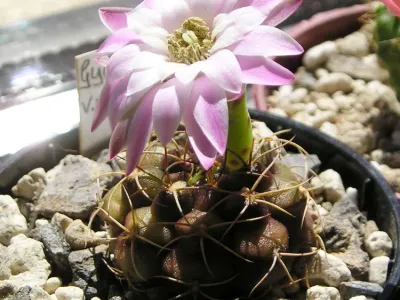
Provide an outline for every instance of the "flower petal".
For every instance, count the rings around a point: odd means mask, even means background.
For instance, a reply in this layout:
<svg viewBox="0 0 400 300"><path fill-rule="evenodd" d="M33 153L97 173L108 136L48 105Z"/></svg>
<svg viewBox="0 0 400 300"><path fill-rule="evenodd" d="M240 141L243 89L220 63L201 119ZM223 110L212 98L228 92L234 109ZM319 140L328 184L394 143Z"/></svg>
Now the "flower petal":
<svg viewBox="0 0 400 300"><path fill-rule="evenodd" d="M275 56L296 55L303 53L304 50L300 44L286 33L272 26L260 26L245 36L245 38L232 47L233 49L233 53L237 55L250 56L264 56L271 57Z"/></svg>
<svg viewBox="0 0 400 300"><path fill-rule="evenodd" d="M388 8L391 12L393 14L396 16L400 17L400 3L395 3L395 1L393 0L381 0Z"/></svg>
<svg viewBox="0 0 400 300"><path fill-rule="evenodd" d="M265 25L275 26L281 23L285 20L296 11L301 4L302 4L303 0L254 0L252 5L258 8L267 15L267 17L264 22L264 26Z"/></svg>
<svg viewBox="0 0 400 300"><path fill-rule="evenodd" d="M193 12L195 12L196 16L202 18L208 25L210 28L213 24L213 21L216 15L218 15L223 7L225 0L186 0L190 10Z"/></svg>
<svg viewBox="0 0 400 300"><path fill-rule="evenodd" d="M140 71L132 73L127 89L126 94L128 96L135 94L155 85L156 83L160 82L160 76L158 68L153 68L142 71Z"/></svg>
<svg viewBox="0 0 400 300"><path fill-rule="evenodd" d="M214 82L203 76L196 80L192 91L190 103L193 105L193 112L194 118L202 131L207 138L216 150L222 155L225 153L226 149L228 133L228 123L229 119L227 101L224 90L217 86Z"/></svg>
<svg viewBox="0 0 400 300"><path fill-rule="evenodd" d="M175 77L162 85L155 95L153 105L153 119L155 132L163 145L165 145L170 142L181 121L185 103L187 103L191 89L191 85L185 86L180 83Z"/></svg>
<svg viewBox="0 0 400 300"><path fill-rule="evenodd" d="M192 113L186 110L184 116L184 121L189 141L200 163L205 170L209 170L213 165L215 161L217 155L217 151L211 144L197 123Z"/></svg>
<svg viewBox="0 0 400 300"><path fill-rule="evenodd" d="M136 34L129 29L127 28L122 28L112 33L103 43L99 48L96 53L102 54L113 53L119 50L125 46L129 44L135 44L142 43L142 39Z"/></svg>
<svg viewBox="0 0 400 300"><path fill-rule="evenodd" d="M235 56L231 51L225 49L218 52L213 55L205 62L203 70L202 70L206 75L209 78L225 90L234 93L240 92L242 86L241 73L240 66Z"/></svg>
<svg viewBox="0 0 400 300"><path fill-rule="evenodd" d="M211 50L211 53L214 53L233 44L241 39L248 33L258 27L264 21L266 16L259 10L253 7L244 7L233 11L227 15L219 15L216 19L214 26L216 32L213 31L212 36L216 38L216 41ZM221 30L220 22L222 22L224 30Z"/></svg>
<svg viewBox="0 0 400 300"><path fill-rule="evenodd" d="M97 104L96 104L93 118L91 126L91 132L94 132L101 124L106 118L107 116L107 108L109 103L109 99L112 87L109 83L106 83L103 88L100 94L100 96Z"/></svg>
<svg viewBox="0 0 400 300"><path fill-rule="evenodd" d="M184 67L176 72L175 75L181 83L186 84L187 84L193 81L198 75L202 70L204 66L204 61L200 61L190 65L184 65Z"/></svg>
<svg viewBox="0 0 400 300"><path fill-rule="evenodd" d="M107 80L111 85L117 81L122 77L132 71L132 63L130 63L140 52L138 45L127 45L120 50L114 53L110 58L106 67L106 76Z"/></svg>
<svg viewBox="0 0 400 300"><path fill-rule="evenodd" d="M194 16L195 12L191 12L185 0L176 0L172 1L160 0L162 1L156 0L157 4L153 6L156 10L160 13L162 22L162 27L166 29L170 33L175 30L179 29L184 21L189 17Z"/></svg>
<svg viewBox="0 0 400 300"><path fill-rule="evenodd" d="M138 164L151 134L152 130L152 108L154 93L149 93L143 100L135 114L131 120L129 126L127 136L127 167L126 174L129 175L134 171Z"/></svg>
<svg viewBox="0 0 400 300"><path fill-rule="evenodd" d="M118 123L114 129L111 136L109 147L110 159L112 159L121 152L126 144L126 138L130 120L125 120L123 121Z"/></svg>
<svg viewBox="0 0 400 300"><path fill-rule="evenodd" d="M275 86L276 85L284 85L288 84L292 82L294 78L294 74L288 70L272 60L264 57L237 56L237 58L242 70L242 75L243 83Z"/></svg>
<svg viewBox="0 0 400 300"><path fill-rule="evenodd" d="M142 30L145 30L149 28L157 28L161 27L162 29L162 24L161 17L160 13L156 11L146 7L137 7L137 8L128 13L127 14L127 27L131 29L134 33L140 34Z"/></svg>
<svg viewBox="0 0 400 300"><path fill-rule="evenodd" d="M130 79L130 75L126 75L128 76L125 76L116 83L114 87L110 93L109 99L108 108L107 110L111 128L114 129L118 121L119 121L118 116L118 112L122 104L126 99L126 90Z"/></svg>
<svg viewBox="0 0 400 300"><path fill-rule="evenodd" d="M113 32L119 29L127 27L127 13L131 11L133 9L128 8L118 7L104 7L99 9L99 12L100 18L103 23L109 30Z"/></svg>

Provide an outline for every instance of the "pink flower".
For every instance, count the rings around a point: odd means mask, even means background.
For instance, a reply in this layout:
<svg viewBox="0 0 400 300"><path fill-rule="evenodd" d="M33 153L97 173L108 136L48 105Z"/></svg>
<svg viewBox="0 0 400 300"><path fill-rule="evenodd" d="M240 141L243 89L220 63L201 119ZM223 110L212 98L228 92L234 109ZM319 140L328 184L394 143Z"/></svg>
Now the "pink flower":
<svg viewBox="0 0 400 300"><path fill-rule="evenodd" d="M304 50L297 42L274 26L283 21L297 9L303 0L145 0L133 10L121 8L100 8L100 18L112 32L98 50L97 61L106 66L106 82L96 109L92 130L94 130L108 117L113 131L110 143L110 154L112 158L126 146L128 162L127 173L131 173L136 168L153 128L162 144L166 144L171 140L179 124L183 119L191 145L203 167L208 170L213 164L218 154L223 155L226 150L228 130L228 100L236 99L242 94L246 84L281 85L290 83L294 77L292 73L273 61L270 57L301 54Z"/></svg>
<svg viewBox="0 0 400 300"><path fill-rule="evenodd" d="M382 0L382 1L388 8L391 12L393 14L396 16L400 17L400 0Z"/></svg>

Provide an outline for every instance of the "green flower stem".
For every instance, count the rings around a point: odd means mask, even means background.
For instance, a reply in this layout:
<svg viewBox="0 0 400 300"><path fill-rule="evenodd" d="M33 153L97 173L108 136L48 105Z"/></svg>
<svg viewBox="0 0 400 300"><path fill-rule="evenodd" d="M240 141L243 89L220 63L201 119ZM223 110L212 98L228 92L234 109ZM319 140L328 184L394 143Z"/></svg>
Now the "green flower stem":
<svg viewBox="0 0 400 300"><path fill-rule="evenodd" d="M226 159L226 163L227 167L233 170L237 170L247 166L249 162L253 143L253 137L251 120L247 106L247 95L245 91L240 99L228 102L229 114L229 124L228 141Z"/></svg>

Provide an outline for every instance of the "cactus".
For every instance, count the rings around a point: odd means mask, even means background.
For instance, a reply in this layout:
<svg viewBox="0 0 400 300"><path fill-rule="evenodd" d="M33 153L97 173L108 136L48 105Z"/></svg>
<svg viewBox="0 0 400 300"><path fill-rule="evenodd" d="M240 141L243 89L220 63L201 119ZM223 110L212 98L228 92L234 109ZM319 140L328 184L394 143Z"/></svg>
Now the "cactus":
<svg viewBox="0 0 400 300"><path fill-rule="evenodd" d="M150 293L153 299L255 299L259 297L267 297L274 285L286 286L307 278L306 263L316 253L315 249L323 248L322 241L312 228L316 215L308 209L312 191L303 175L296 174L284 163L285 145L295 146L304 154L303 149L289 140L280 138L280 132L271 137L262 137L255 135L252 149L248 161L240 168L229 169L226 157L219 156L210 170L206 171L199 164L188 142L185 132L176 132L173 140L164 148L156 138L151 139L144 152L138 168L130 175L125 177L105 194L101 207L96 212L108 225L112 241L109 249L114 255L112 270L127 281L138 299L146 299Z"/></svg>
<svg viewBox="0 0 400 300"><path fill-rule="evenodd" d="M375 6L375 19L376 27L374 36L377 47L377 52L390 74L391 84L397 94L398 99L400 99L400 23L400 19L392 14L384 4L380 4Z"/></svg>

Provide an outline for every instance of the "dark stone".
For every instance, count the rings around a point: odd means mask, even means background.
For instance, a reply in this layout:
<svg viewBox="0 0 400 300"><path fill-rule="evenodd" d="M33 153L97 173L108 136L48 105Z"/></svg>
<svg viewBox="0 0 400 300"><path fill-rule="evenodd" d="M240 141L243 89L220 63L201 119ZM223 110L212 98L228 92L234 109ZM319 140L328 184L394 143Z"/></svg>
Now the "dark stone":
<svg viewBox="0 0 400 300"><path fill-rule="evenodd" d="M64 234L59 227L53 224L49 223L39 227L31 231L30 236L35 239L42 242L44 246L46 256L52 264L54 274L62 278L64 282L70 282L72 275L70 265L69 267L68 257L71 252L71 248L66 239Z"/></svg>
<svg viewBox="0 0 400 300"><path fill-rule="evenodd" d="M96 162L79 155L68 155L54 168L47 173L48 181L44 190L37 202L35 209L44 216L50 218L57 212L68 216L74 219L80 219L84 220L88 218L98 205L98 200L96 196L102 191L109 187L114 178L107 176L100 176L113 170L106 164Z"/></svg>
<svg viewBox="0 0 400 300"><path fill-rule="evenodd" d="M385 164L391 168L400 168L400 151L395 152L390 153L388 152L384 152L382 159L382 163Z"/></svg>
<svg viewBox="0 0 400 300"><path fill-rule="evenodd" d="M108 296L109 288L109 282L112 278L112 275L103 261L106 255L107 246L102 245L95 248L93 248L71 252L68 259L71 267L73 275L72 284L80 288L84 291L86 298L99 297L104 300Z"/></svg>
<svg viewBox="0 0 400 300"><path fill-rule="evenodd" d="M334 204L330 212L330 216L334 218L343 219L348 219L356 228L361 227L361 224L366 224L367 220L367 218L362 214L357 206L354 202L352 198L347 195L346 194L343 198Z"/></svg>
<svg viewBox="0 0 400 300"><path fill-rule="evenodd" d="M14 295L14 286L9 283L1 283L1 280L0 282L0 299L9 299L9 298L13 293Z"/></svg>
<svg viewBox="0 0 400 300"><path fill-rule="evenodd" d="M353 281L349 282L345 282L341 283L340 288L339 286L340 293L344 300L347 300L353 297L361 295L368 297L376 298L382 293L383 289L379 284L360 281Z"/></svg>
<svg viewBox="0 0 400 300"><path fill-rule="evenodd" d="M11 297L7 299L14 300L35 300L39 299L44 300L49 300L52 298L42 289L37 287L25 286L20 288L19 288L15 294Z"/></svg>

